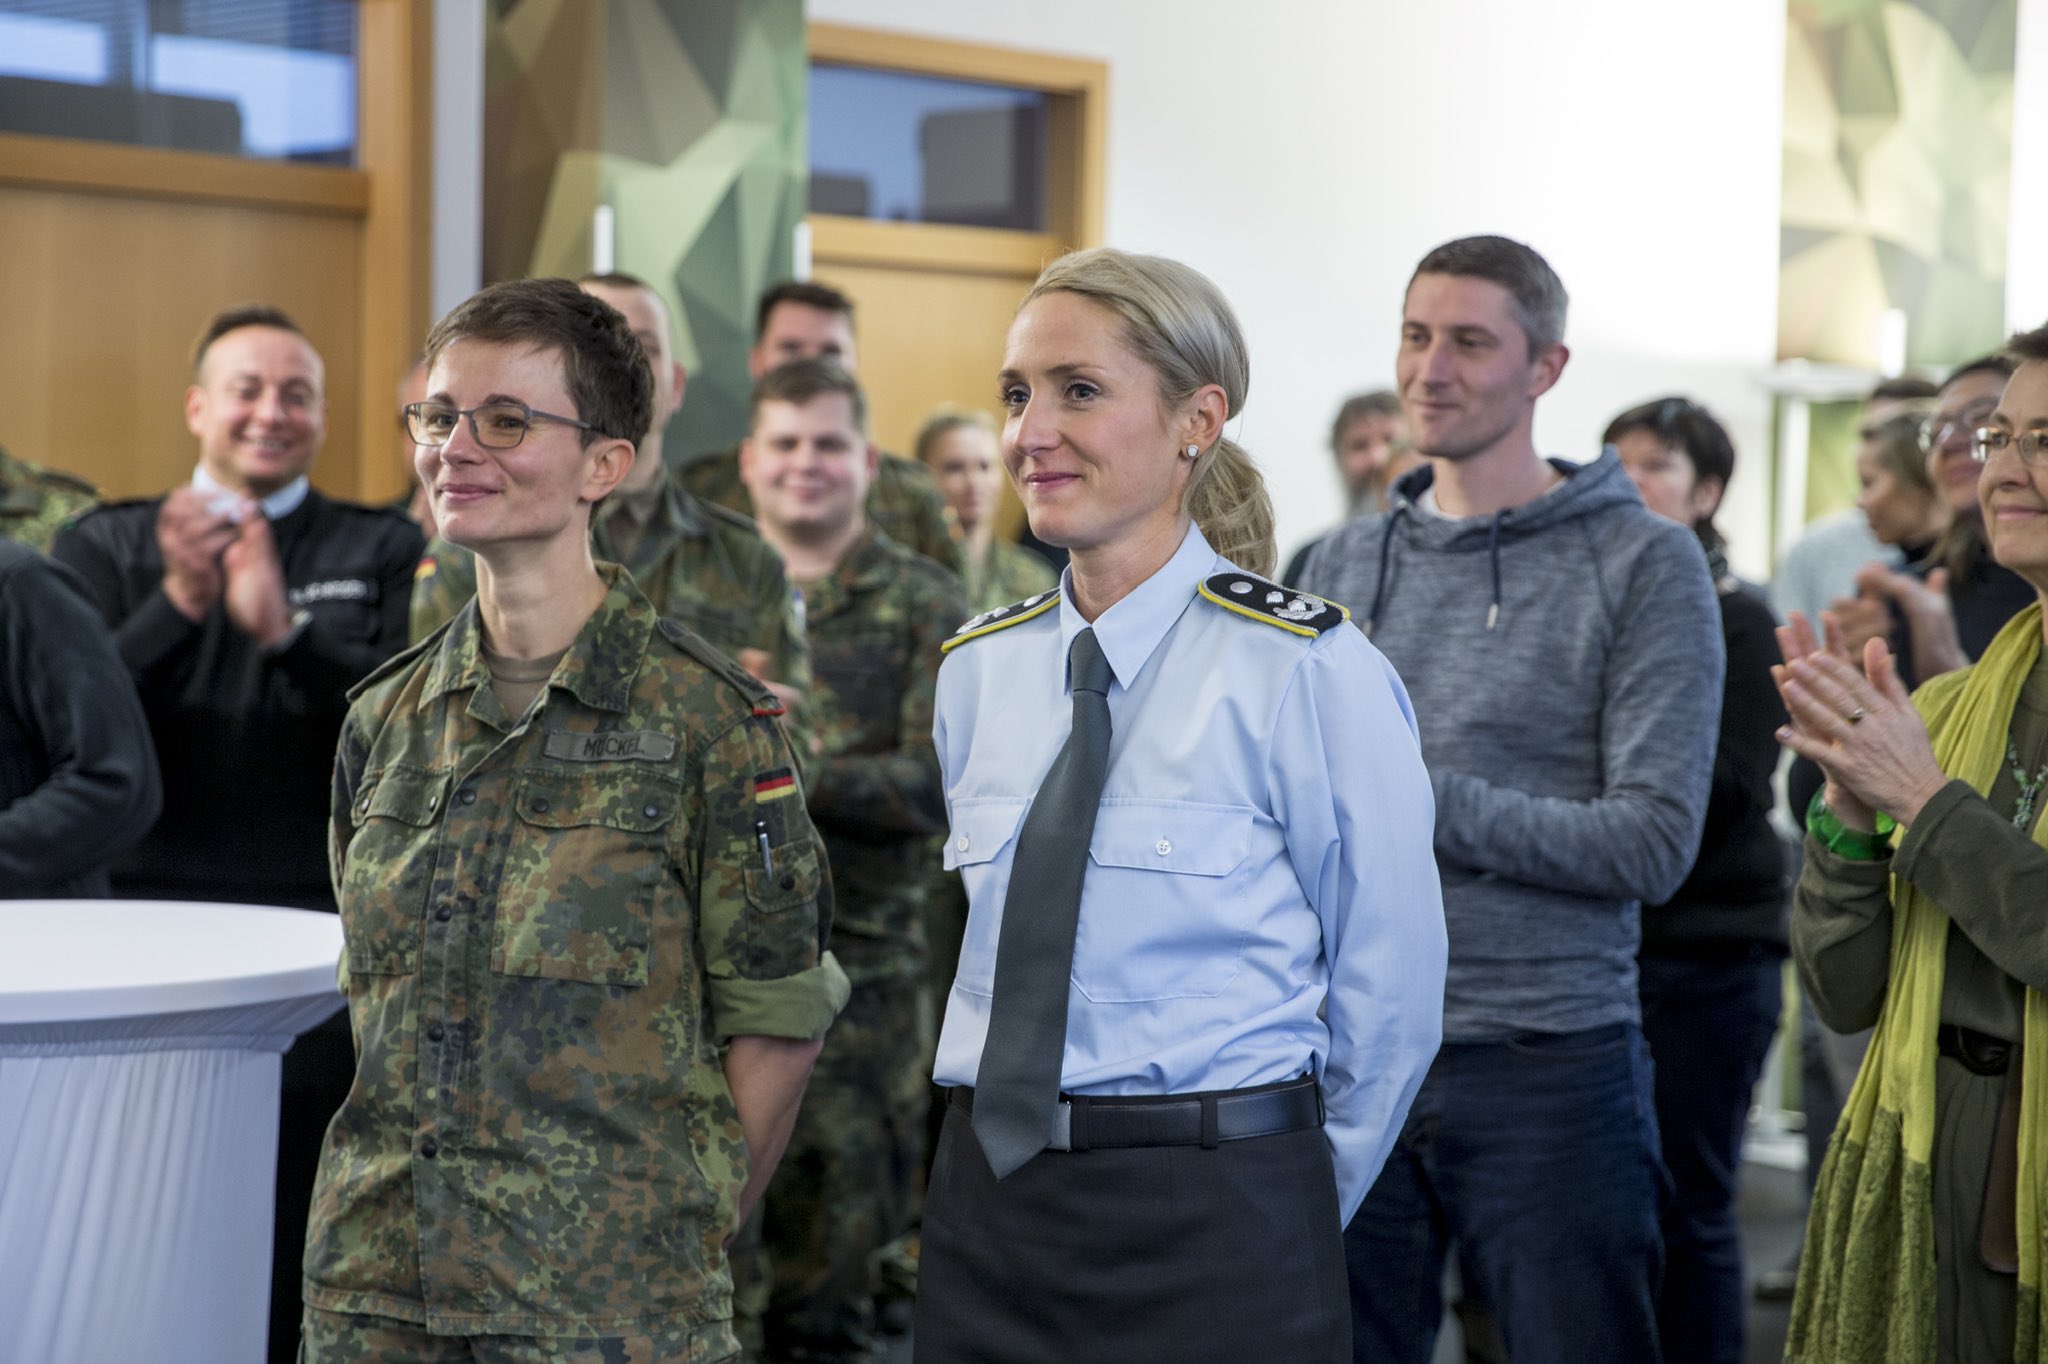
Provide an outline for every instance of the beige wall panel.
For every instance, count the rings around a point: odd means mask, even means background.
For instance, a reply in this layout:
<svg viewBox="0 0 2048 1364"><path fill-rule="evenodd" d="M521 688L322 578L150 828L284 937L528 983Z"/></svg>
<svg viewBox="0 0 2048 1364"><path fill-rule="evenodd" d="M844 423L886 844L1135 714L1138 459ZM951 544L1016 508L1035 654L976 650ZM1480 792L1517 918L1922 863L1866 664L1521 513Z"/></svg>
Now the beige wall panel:
<svg viewBox="0 0 2048 1364"><path fill-rule="evenodd" d="M189 475L196 449L181 420L190 345L208 317L221 308L259 300L282 307L305 329L326 360L330 434L313 476L322 487L348 494L359 484L362 224L342 216L0 185L0 298L6 301L7 325L0 329L0 444L17 454L89 477L113 497L155 493ZM387 429L368 433L370 461L396 462L396 441Z"/></svg>
<svg viewBox="0 0 2048 1364"><path fill-rule="evenodd" d="M918 425L932 408L946 401L978 408L1000 418L996 380L1006 332L1016 307L1035 276L965 275L836 263L821 256L814 263L814 278L844 290L856 301L862 382L870 398L874 437L883 447L908 455Z"/></svg>

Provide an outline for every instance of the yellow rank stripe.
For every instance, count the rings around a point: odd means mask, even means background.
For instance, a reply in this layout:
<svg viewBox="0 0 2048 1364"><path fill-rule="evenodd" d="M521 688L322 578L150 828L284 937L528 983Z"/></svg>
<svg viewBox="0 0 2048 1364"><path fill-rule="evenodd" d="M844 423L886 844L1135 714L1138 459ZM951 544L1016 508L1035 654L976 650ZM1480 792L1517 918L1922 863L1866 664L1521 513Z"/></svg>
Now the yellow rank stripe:
<svg viewBox="0 0 2048 1364"><path fill-rule="evenodd" d="M969 641L1031 619L1055 607L1060 599L1055 591L1046 601L1031 609L990 623L972 631L956 634L942 643L942 653L951 651L954 647Z"/></svg>
<svg viewBox="0 0 2048 1364"><path fill-rule="evenodd" d="M1217 605L1242 616L1309 638L1316 638L1320 632L1312 628L1285 621L1264 612L1231 601L1211 591L1205 582L1198 584L1198 594ZM1351 614L1348 609L1339 604L1306 593L1295 593L1327 604L1337 609L1345 620L1349 620Z"/></svg>

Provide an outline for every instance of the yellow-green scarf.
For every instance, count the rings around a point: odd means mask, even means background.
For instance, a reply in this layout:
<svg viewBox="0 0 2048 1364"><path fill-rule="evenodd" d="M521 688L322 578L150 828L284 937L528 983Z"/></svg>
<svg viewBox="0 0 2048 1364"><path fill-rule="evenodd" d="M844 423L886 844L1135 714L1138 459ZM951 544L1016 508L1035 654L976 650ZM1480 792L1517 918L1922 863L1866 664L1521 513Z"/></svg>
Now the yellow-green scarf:
<svg viewBox="0 0 2048 1364"><path fill-rule="evenodd" d="M1937 1355L1930 1161L1934 1130L1935 1066L1949 917L1911 884L1894 876L1890 889L1894 912L1888 993L1867 1054L1816 1179L1785 1359L1793 1364L1922 1364ZM2009 622L1973 667L1934 679L1914 694L1942 771L1987 795L1999 775L2016 700L2042 648L2041 607L2035 604ZM2040 992L2026 991L2018 1171L2019 1282L2014 1360L2021 1364L2048 1364L2048 1323L2043 1314L2044 1212L2048 1212L2048 1012ZM2048 820L2039 820L2032 835L2048 843Z"/></svg>

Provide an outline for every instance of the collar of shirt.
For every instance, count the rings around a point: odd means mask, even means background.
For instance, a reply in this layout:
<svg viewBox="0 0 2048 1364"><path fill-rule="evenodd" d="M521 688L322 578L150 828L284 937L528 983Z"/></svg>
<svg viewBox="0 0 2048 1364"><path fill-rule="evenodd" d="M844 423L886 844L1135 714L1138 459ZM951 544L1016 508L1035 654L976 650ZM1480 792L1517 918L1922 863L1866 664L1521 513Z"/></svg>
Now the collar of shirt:
<svg viewBox="0 0 2048 1364"><path fill-rule="evenodd" d="M1197 525L1191 523L1177 551L1160 569L1100 615L1091 627L1118 683L1127 691L1169 629L1195 599L1197 583L1217 571L1218 558ZM1061 659L1065 660L1076 634L1092 625L1082 617L1072 602L1071 570L1062 571L1060 606Z"/></svg>
<svg viewBox="0 0 2048 1364"><path fill-rule="evenodd" d="M292 513L302 504L310 489L308 477L302 475L276 492L259 500L265 517L274 522ZM191 482L193 487L204 493L233 493L237 492L212 477L202 466L196 466Z"/></svg>
<svg viewBox="0 0 2048 1364"><path fill-rule="evenodd" d="M624 568L607 562L597 568L609 591L551 676L549 685L563 687L588 707L613 712L625 712L636 669L618 667L621 660L642 658L656 626L657 616ZM489 672L481 656L481 624L473 598L455 618L434 654L423 681L419 704L421 711L451 692L488 690ZM612 666L597 667L600 660Z"/></svg>

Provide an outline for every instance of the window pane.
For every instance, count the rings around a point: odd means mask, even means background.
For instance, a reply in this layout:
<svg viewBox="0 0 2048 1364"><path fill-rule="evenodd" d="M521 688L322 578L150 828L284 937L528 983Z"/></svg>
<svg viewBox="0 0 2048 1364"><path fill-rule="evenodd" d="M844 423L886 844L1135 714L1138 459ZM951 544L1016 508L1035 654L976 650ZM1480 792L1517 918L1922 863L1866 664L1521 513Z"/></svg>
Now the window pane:
<svg viewBox="0 0 2048 1364"><path fill-rule="evenodd" d="M346 166L354 163L356 134L356 0L0 0L0 130Z"/></svg>
<svg viewBox="0 0 2048 1364"><path fill-rule="evenodd" d="M815 212L881 219L1044 231L1047 95L1035 90L815 63L809 71L810 209Z"/></svg>

